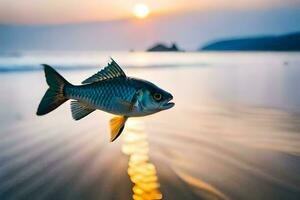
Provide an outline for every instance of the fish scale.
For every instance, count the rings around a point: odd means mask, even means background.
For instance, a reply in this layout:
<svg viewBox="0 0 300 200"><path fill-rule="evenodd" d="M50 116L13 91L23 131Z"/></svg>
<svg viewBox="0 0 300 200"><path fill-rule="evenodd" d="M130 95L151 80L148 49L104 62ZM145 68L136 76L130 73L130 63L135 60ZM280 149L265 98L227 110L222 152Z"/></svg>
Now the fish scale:
<svg viewBox="0 0 300 200"><path fill-rule="evenodd" d="M109 112L117 111L117 106L114 100L118 98L127 102L131 102L132 98L136 91L136 89L130 84L128 79L123 80L119 80L111 79L113 80L108 80L85 85L77 86L68 85L64 89L65 95L69 98L74 99L92 106L96 108L100 108L105 110Z"/></svg>

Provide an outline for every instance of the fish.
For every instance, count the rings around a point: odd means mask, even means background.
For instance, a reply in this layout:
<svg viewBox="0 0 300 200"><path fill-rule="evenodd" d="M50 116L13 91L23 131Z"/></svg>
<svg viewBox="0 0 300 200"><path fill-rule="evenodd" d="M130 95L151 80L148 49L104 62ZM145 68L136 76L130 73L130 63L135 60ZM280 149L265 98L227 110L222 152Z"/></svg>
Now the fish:
<svg viewBox="0 0 300 200"><path fill-rule="evenodd" d="M49 87L43 97L38 107L36 114L41 116L49 113L67 101L71 99L71 112L74 120L80 120L96 110L100 110L115 115L109 122L110 128L110 141L113 142L119 137L124 129L126 121L130 117L141 117L149 115L172 108L176 103L170 101L173 100L172 94L162 89L151 82L146 80L130 77L128 77L119 65L111 58L111 60L108 65L90 77L82 81L82 85L74 85L70 83L53 68L47 64L43 64L46 81Z"/></svg>

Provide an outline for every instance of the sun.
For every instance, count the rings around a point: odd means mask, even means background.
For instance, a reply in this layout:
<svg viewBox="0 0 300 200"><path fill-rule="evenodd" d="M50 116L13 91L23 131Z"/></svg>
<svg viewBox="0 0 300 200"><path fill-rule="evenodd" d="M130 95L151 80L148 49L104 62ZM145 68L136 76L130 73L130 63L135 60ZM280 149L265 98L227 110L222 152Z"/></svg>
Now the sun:
<svg viewBox="0 0 300 200"><path fill-rule="evenodd" d="M136 4L133 9L133 15L137 18L141 19L145 18L149 15L150 11L148 6L144 4Z"/></svg>

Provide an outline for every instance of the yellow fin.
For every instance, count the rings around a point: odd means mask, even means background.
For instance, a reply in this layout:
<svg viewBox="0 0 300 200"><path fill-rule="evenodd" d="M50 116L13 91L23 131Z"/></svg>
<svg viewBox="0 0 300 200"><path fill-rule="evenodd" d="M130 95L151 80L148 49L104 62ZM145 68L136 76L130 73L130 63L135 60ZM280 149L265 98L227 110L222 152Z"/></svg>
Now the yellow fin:
<svg viewBox="0 0 300 200"><path fill-rule="evenodd" d="M110 141L112 142L119 137L123 130L125 125L125 123L128 117L122 116L118 116L113 118L110 120L111 136L111 140Z"/></svg>

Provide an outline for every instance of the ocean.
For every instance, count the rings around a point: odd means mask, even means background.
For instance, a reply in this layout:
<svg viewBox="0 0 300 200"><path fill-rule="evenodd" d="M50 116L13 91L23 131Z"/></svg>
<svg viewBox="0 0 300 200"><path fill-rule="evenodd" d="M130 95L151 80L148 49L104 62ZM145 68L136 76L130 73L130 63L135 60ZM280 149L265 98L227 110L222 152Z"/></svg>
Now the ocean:
<svg viewBox="0 0 300 200"><path fill-rule="evenodd" d="M90 199L144 200L153 199L179 200L210 199L253 200L280 199L299 200L300 194L300 53L266 52L185 52L163 53L128 52L65 52L24 52L0 54L0 104L0 199ZM121 136L113 143L109 143L109 130L108 123L112 115L99 111L93 113L80 121L74 121L71 116L69 101L50 114L40 117L35 115L37 107L47 87L41 65L43 63L51 65L71 83L76 84L95 73L105 66L111 56L124 70L127 75L148 80L173 94L175 105L172 109L142 118L130 118Z"/></svg>

